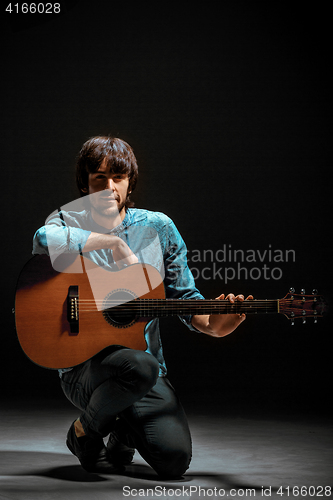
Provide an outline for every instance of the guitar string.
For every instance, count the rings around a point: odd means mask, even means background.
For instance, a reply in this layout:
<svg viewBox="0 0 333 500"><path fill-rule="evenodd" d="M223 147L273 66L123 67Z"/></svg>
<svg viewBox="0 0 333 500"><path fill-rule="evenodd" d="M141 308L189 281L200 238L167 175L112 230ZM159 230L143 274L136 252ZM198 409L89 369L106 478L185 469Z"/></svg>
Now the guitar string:
<svg viewBox="0 0 333 500"><path fill-rule="evenodd" d="M243 305L247 307L268 307L273 305L277 305L277 301L268 301L262 302L258 301L244 302L238 302L234 303L218 301L202 301L198 300L194 301L187 300L180 304L178 300L171 302L172 299L140 299L136 301L130 301L126 302L117 300L105 301L103 299L91 300L86 300L82 301L80 299L76 302L80 305L94 305L99 304L113 307L121 306L137 308L157 306L165 308L184 307L184 308L191 307L217 307L221 308L226 307L239 307ZM295 305L298 302L292 301ZM299 303L303 305L303 302Z"/></svg>
<svg viewBox="0 0 333 500"><path fill-rule="evenodd" d="M276 305L279 301L281 306L287 304L296 305L307 305L302 301L283 301L283 302L276 300L258 301L241 301L233 303L216 300L193 300L195 301L186 300L181 303L176 299L139 299L126 302L117 300L110 300L106 301L102 299L91 300L85 299L80 299L75 302L84 305L92 305L99 304L113 306L121 306L121 305L140 308L146 306L151 306L175 307L203 307L208 306L224 308L225 307L234 307L243 305L247 307L266 307Z"/></svg>
<svg viewBox="0 0 333 500"><path fill-rule="evenodd" d="M221 314L233 314L246 313L248 314L263 311L267 313L290 312L294 309L298 311L303 310L306 304L303 300L279 299L257 299L233 303L227 301L215 299L187 299L183 300L187 304L179 304L179 299L136 299L123 303L118 300L88 299L78 299L79 307L79 312L103 312L114 307L118 307L117 313L124 314L135 313L140 317L149 316L157 317L164 315L198 314L199 313L206 314L210 313ZM276 308L279 302L280 309Z"/></svg>
<svg viewBox="0 0 333 500"><path fill-rule="evenodd" d="M277 300L253 301L241 301L233 303L216 299L208 300L184 300L182 304L176 299L139 299L126 302L117 300L110 300L106 301L102 299L91 300L85 299L80 299L75 302L84 305L92 305L99 304L113 306L121 306L121 305L140 308L146 306L150 306L177 307L203 307L208 306L224 308L225 307L234 307L243 305L249 307L265 307L275 305L279 302L283 305L289 304L300 305L307 305L302 301L286 301L282 302Z"/></svg>
<svg viewBox="0 0 333 500"><path fill-rule="evenodd" d="M186 304L179 304L178 299L139 299L125 303L115 300L111 300L105 301L101 299L100 300L78 299L79 311L84 312L100 312L98 306L105 310L114 307L118 307L118 312L128 313L131 312L154 312L150 309L155 310L158 305L159 309L156 312L169 312L182 313L191 312L194 308L196 312L201 310L210 311L215 311L224 312L222 311L232 312L241 310L245 312L252 312L258 310L271 310L275 311L278 301L277 299L271 300L256 300L249 302L243 302L232 303L219 301L217 304L217 299L203 300L201 304L197 304L202 300L186 300ZM305 305L303 301L280 300L280 306L289 309Z"/></svg>

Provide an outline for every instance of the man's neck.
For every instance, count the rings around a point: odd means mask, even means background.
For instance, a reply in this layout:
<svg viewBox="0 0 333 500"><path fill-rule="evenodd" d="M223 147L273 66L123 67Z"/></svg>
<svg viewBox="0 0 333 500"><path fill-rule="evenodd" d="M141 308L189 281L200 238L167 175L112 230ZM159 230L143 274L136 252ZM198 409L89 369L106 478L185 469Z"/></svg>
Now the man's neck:
<svg viewBox="0 0 333 500"><path fill-rule="evenodd" d="M121 224L124 219L126 214L125 207L122 209L120 213L119 212L115 215L112 215L106 216L99 213L92 207L91 214L94 221L99 225L105 228L110 230L116 227Z"/></svg>

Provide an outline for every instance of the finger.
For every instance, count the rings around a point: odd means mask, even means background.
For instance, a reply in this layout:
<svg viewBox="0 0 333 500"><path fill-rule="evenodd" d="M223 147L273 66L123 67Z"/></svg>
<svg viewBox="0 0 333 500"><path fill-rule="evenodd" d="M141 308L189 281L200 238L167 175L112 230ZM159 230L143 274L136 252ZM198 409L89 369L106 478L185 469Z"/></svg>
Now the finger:
<svg viewBox="0 0 333 500"><path fill-rule="evenodd" d="M236 300L240 301L244 301L244 295L241 294L236 296Z"/></svg>
<svg viewBox="0 0 333 500"><path fill-rule="evenodd" d="M224 300L225 296L224 294L219 295L221 296L216 297L216 300Z"/></svg>
<svg viewBox="0 0 333 500"><path fill-rule="evenodd" d="M119 269L129 266L138 262L138 259L135 254L132 254L128 256L121 259L116 260L115 262L117 265Z"/></svg>
<svg viewBox="0 0 333 500"><path fill-rule="evenodd" d="M246 299L247 300L253 300L254 299L253 295L249 295Z"/></svg>
<svg viewBox="0 0 333 500"><path fill-rule="evenodd" d="M235 301L235 297L234 294L230 293L232 294L228 294L226 298L228 300L233 303Z"/></svg>
<svg viewBox="0 0 333 500"><path fill-rule="evenodd" d="M128 265L133 264L138 262L138 258L137 257L134 253L131 253L123 259Z"/></svg>

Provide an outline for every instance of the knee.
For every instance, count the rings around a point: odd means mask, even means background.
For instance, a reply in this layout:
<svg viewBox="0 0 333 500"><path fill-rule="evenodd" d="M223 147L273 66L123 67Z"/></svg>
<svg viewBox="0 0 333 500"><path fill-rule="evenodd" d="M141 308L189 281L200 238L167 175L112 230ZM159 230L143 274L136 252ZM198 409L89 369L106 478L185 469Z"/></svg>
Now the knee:
<svg viewBox="0 0 333 500"><path fill-rule="evenodd" d="M191 460L191 452L181 449L171 451L162 457L162 461L157 465L155 463L153 467L155 471L161 478L168 479L175 479L179 478L186 472L189 467Z"/></svg>
<svg viewBox="0 0 333 500"><path fill-rule="evenodd" d="M130 380L138 384L142 387L143 391L148 391L155 385L159 375L159 364L156 358L146 352L133 350L129 350L128 353L129 366L130 366L128 374Z"/></svg>

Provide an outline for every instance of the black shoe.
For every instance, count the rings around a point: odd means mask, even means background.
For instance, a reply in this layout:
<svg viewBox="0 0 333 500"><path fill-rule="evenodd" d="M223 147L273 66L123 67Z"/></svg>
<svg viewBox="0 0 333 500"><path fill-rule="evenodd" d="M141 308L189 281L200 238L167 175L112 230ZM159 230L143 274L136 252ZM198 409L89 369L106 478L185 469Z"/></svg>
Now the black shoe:
<svg viewBox="0 0 333 500"><path fill-rule="evenodd" d="M135 452L135 448L132 447L131 439L123 429L120 420L117 419L116 425L114 430L110 433L109 438L107 444L107 449L109 460L116 466L122 466L129 465L132 463Z"/></svg>
<svg viewBox="0 0 333 500"><path fill-rule="evenodd" d="M78 437L76 436L73 422L68 432L67 437L66 444L69 449L79 460L83 468L88 472L110 473L112 472L119 471L119 467L114 466L109 459L107 451L102 438L98 439L93 439L87 436Z"/></svg>

